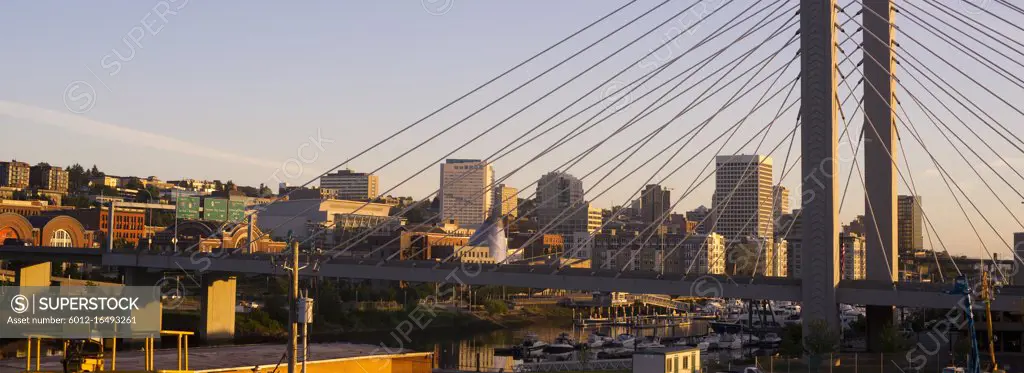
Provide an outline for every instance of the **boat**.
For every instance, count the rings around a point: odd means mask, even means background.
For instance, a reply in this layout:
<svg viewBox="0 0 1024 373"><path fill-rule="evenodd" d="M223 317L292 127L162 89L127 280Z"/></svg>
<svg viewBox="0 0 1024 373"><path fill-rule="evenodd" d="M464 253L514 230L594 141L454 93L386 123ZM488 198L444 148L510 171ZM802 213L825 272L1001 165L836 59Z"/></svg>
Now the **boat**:
<svg viewBox="0 0 1024 373"><path fill-rule="evenodd" d="M524 355L530 355L539 356L543 354L544 349L548 344L540 340L536 334L532 332L528 332L524 337L524 340L521 345L523 350Z"/></svg>
<svg viewBox="0 0 1024 373"><path fill-rule="evenodd" d="M661 342L660 338L656 336L648 336L638 343L636 343L636 349L642 349L661 348L665 347Z"/></svg>
<svg viewBox="0 0 1024 373"><path fill-rule="evenodd" d="M743 346L743 341L734 335L730 334L725 334L720 337L717 344L717 348L722 349L741 349Z"/></svg>
<svg viewBox="0 0 1024 373"><path fill-rule="evenodd" d="M635 335L624 333L619 335L612 341L606 344L607 346L612 347L619 347L629 349L633 349L635 344Z"/></svg>
<svg viewBox="0 0 1024 373"><path fill-rule="evenodd" d="M563 332L550 344L544 347L543 350L545 353L552 354L559 354L570 353L576 349L575 342L571 336L567 333Z"/></svg>
<svg viewBox="0 0 1024 373"><path fill-rule="evenodd" d="M736 333L741 333L744 329L744 325L737 321L713 321L708 324L714 332L719 334Z"/></svg>
<svg viewBox="0 0 1024 373"><path fill-rule="evenodd" d="M773 346L781 344L782 338L778 334L774 333L766 333L760 341L762 345L769 346Z"/></svg>
<svg viewBox="0 0 1024 373"><path fill-rule="evenodd" d="M759 337L746 333L741 333L737 336L742 342L743 346L750 347L759 345L761 341Z"/></svg>
<svg viewBox="0 0 1024 373"><path fill-rule="evenodd" d="M605 347L615 340L608 336L595 332L589 335L586 344L591 348L600 348Z"/></svg>

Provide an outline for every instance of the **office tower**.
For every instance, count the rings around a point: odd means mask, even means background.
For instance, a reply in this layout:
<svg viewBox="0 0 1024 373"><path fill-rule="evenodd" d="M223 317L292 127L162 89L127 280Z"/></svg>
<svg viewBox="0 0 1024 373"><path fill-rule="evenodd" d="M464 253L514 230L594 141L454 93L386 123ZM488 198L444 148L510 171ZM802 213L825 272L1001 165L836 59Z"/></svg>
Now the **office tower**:
<svg viewBox="0 0 1024 373"><path fill-rule="evenodd" d="M535 214L538 220L538 225L541 230L548 226L546 233L556 233L566 235L570 235L582 226L585 230L588 217L589 205L585 206L584 193L582 181L569 174L556 172L551 172L542 176L537 184L537 191L535 199Z"/></svg>
<svg viewBox="0 0 1024 373"><path fill-rule="evenodd" d="M700 206L694 210L687 211L685 215L687 221L692 221L696 223L695 230L696 234L709 234L710 228L713 223L709 218L710 210L704 206Z"/></svg>
<svg viewBox="0 0 1024 373"><path fill-rule="evenodd" d="M504 184L501 184L494 186L493 191L492 203L501 207L499 212L502 216L506 216L510 219L514 219L518 217L518 190L515 188L509 187Z"/></svg>
<svg viewBox="0 0 1024 373"><path fill-rule="evenodd" d="M644 223L651 224L658 222L664 223L672 204L670 190L654 183L646 186L642 192L641 197L641 218Z"/></svg>
<svg viewBox="0 0 1024 373"><path fill-rule="evenodd" d="M346 169L325 175L320 178L320 188L330 190L338 199L362 201L375 199L379 194L379 176L372 174L354 172L350 169Z"/></svg>
<svg viewBox="0 0 1024 373"><path fill-rule="evenodd" d="M782 215L789 214L790 210L789 201L789 189L783 186L777 185L772 188L773 204L773 213L772 217L774 222L774 226L775 230L780 230L780 226L779 222Z"/></svg>
<svg viewBox="0 0 1024 373"><path fill-rule="evenodd" d="M459 226L467 228L475 228L483 224L491 210L493 194L491 186L493 182L493 169L491 165L480 160L460 159L447 159L445 163L441 164L440 191L440 204L441 216L443 220L454 219Z"/></svg>
<svg viewBox="0 0 1024 373"><path fill-rule="evenodd" d="M30 167L28 163L13 160L10 162L0 162L0 186L23 189L28 187L30 183Z"/></svg>
<svg viewBox="0 0 1024 373"><path fill-rule="evenodd" d="M772 239L774 228L772 219L773 209L772 161L770 157L759 155L738 155L736 156L717 156L716 161L716 188L713 198L713 207L716 216L715 231L723 235L729 240L747 236Z"/></svg>
<svg viewBox="0 0 1024 373"><path fill-rule="evenodd" d="M923 249L923 217L921 196L915 196L899 195L898 200L898 252L902 254L909 253Z"/></svg>

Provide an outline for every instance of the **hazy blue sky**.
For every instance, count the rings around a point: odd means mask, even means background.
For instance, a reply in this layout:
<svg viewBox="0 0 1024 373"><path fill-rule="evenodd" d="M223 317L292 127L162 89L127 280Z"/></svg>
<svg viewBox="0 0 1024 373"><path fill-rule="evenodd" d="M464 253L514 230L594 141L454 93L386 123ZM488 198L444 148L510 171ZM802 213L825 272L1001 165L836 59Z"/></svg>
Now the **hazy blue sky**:
<svg viewBox="0 0 1024 373"><path fill-rule="evenodd" d="M98 2L20 1L0 4L0 47L7 53L0 76L0 156L36 163L98 165L109 174L231 180L244 184L301 184L619 6L625 2L605 0L522 1L425 0L421 1L305 1L296 3L182 0ZM710 0L675 18L692 1L674 0L649 16L415 152L378 172L384 188L395 187L394 195L426 196L437 188L437 159L661 22L670 21L617 56L454 155L459 158L484 158L536 125L594 87L598 90L544 129L607 95L688 49L753 4L752 14L769 2ZM704 122L743 84L768 79L776 68L786 67L774 89L766 91L771 80L710 121L710 125L653 179L674 188L674 199L682 195L721 144L697 153L750 111L759 95L784 90L745 122L721 153L753 152L758 141L742 146L780 110L785 89L797 76L797 64L786 65L795 55L798 43L782 47L797 29L789 26L779 37L763 40L792 16L791 12L742 41L731 43L753 20L692 52L643 87L648 89L729 45L719 60L698 72L691 82L703 78L752 47L765 45L728 76L750 73L704 102L698 95L715 77L699 85L662 110L618 135L568 172L581 177L694 102L699 102L605 181L597 182L612 165L584 179L590 198L603 207L624 203L669 157L647 160L686 132ZM1015 215L1021 214L1023 198L979 162L974 163L996 193L988 190L901 88L897 95L931 151L996 227L995 233L958 194L989 249L1006 252L1004 241L1024 228L993 196L1000 196ZM659 3L642 0L587 33L390 142L351 162L348 167L368 172ZM975 85L920 46L924 44L1010 102L1018 102L1022 90L900 15L901 45L959 87L996 120L1019 134L1022 114ZM906 133L904 142L918 191L944 243L956 253L982 253L981 245L924 149ZM919 85L906 75L900 75L911 92L934 110L1017 189L1024 180L996 157L999 153L1016 170L1024 169L1024 156L952 100L944 100L997 151L993 153L928 94L940 90ZM650 102L641 99L584 135L512 175L506 183L521 188L607 136ZM497 176L505 176L594 114L595 109L494 163ZM775 175L781 178L796 106L778 119L759 151L766 154L775 145ZM861 182L855 175L841 215L847 220L864 211ZM679 203L678 212L710 204L713 176ZM1012 37L1024 40L1024 33L987 15L970 15ZM1018 76L1023 76L1020 63L987 50L983 54ZM792 190L791 206L799 205L799 167L782 182ZM702 19L677 41L637 64L638 58ZM1011 20L1024 20L1023 15L980 1ZM958 0L938 0L957 11L976 10ZM852 165L849 146L844 143L843 179ZM756 62L782 50L758 76ZM637 167L641 170L598 197L604 189ZM858 135L863 119L853 115L850 133ZM428 170L403 185L396 184L426 166ZM609 84L601 84L621 69L627 72ZM694 160L674 174L669 173L691 156ZM984 49L967 38L958 37L975 49ZM1012 57L1013 51L984 39ZM856 105L853 99L845 108L850 115ZM840 70L851 71L854 63L846 62ZM859 35L843 49L852 51ZM528 197L536 189L529 186L521 196ZM783 0L786 10L797 2ZM936 8L916 2L937 15Z"/></svg>

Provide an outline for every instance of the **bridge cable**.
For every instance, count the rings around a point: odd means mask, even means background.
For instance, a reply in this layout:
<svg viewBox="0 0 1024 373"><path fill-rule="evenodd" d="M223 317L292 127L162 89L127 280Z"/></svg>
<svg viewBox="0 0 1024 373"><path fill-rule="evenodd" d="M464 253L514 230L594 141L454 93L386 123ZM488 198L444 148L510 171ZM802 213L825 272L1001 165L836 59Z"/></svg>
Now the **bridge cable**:
<svg viewBox="0 0 1024 373"><path fill-rule="evenodd" d="M633 4L638 0L631 0L594 21L519 63L439 108L370 146L300 186L304 187L357 158L416 126L493 83L568 41L607 19ZM268 204L261 206L261 209L283 200L294 192L294 190L276 197ZM226 221L215 234L220 234L228 226ZM566 62L579 54L579 52L558 64ZM184 251L190 251L199 244L197 243ZM250 214L254 214L260 209L254 209ZM252 240L261 238L266 234L262 234ZM299 215L310 210L308 209L296 215ZM506 95L492 103L502 100ZM659 7L669 1L664 1ZM250 242L243 246L249 246Z"/></svg>
<svg viewBox="0 0 1024 373"><path fill-rule="evenodd" d="M693 69L688 69L688 70L676 75L676 77L675 77L664 83L663 83L654 89L647 93L642 96L643 97L647 96L649 94L654 92L654 91L670 82L674 79L682 75L688 71L690 71ZM570 138L566 139L565 139L560 143L553 146L553 147L561 145L567 142L573 138L574 138L582 133L583 132L578 132L580 133L574 133ZM584 157L587 153L588 154L594 150L598 146L593 146L582 154ZM610 115L608 116L607 116L603 119L597 123L590 125L592 126L586 129L592 128L595 125L608 119L612 116ZM621 128L614 133L616 134L621 131L625 128L635 123L635 121L628 123L627 124L625 127ZM683 56L680 56L675 58L671 61L668 62L671 64ZM717 54L715 55L705 59L706 63L710 61L710 58L717 56ZM591 120L595 118L596 118L596 116L600 115L600 113L589 119ZM504 178L503 178L500 180L495 182L494 184L496 184L502 180L504 180ZM712 38L718 35L716 35L705 40L705 42L711 38ZM678 86L683 83L681 82L675 86L679 87ZM639 85L633 88L634 89L639 87L639 86ZM582 158L580 158L576 161L578 162L578 160L582 160ZM422 226L427 223L423 223L425 224L421 224L420 226ZM482 193L486 193L486 191L482 191ZM347 251L348 248L345 248L347 249L343 251ZM521 166L519 169L521 169L523 167ZM604 141L600 142L603 143ZM689 75L692 76L692 75L693 74ZM661 105L664 106L664 104ZM585 128L584 132L586 130ZM575 131L576 130L572 131L575 132ZM536 158L537 157L533 158L536 159ZM518 169L516 170L517 172L518 170Z"/></svg>

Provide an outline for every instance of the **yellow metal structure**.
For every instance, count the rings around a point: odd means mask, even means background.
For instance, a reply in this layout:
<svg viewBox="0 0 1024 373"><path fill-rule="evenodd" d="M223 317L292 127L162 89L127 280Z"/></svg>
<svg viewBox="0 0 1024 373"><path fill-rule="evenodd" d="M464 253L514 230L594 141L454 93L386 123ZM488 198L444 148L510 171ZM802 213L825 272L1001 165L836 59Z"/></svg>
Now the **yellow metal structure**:
<svg viewBox="0 0 1024 373"><path fill-rule="evenodd" d="M988 271L982 270L982 278L981 297L985 304L988 339L988 348L992 365L991 372L999 372L998 364L996 360L994 349L993 327L991 310L992 290L989 281Z"/></svg>
<svg viewBox="0 0 1024 373"><path fill-rule="evenodd" d="M176 369L165 369L157 370L155 364L156 338L150 337L144 339L144 372L160 372L189 373L188 346L189 337L194 335L194 332L182 331L164 331L159 332L163 336L175 336L177 343L177 356ZM82 356L73 362L76 366L68 366L69 372L95 372L106 371L106 363L103 352L105 348L102 338L96 342L99 346L99 353ZM47 337L33 336L27 339L26 368L25 373L63 373L61 372L49 372L41 370L41 341ZM110 366L110 372L117 372L116 365L117 358L116 349L116 337L112 343ZM71 340L63 340L63 358L67 360ZM33 348L35 352L35 369L32 369L33 355ZM122 373L128 373L128 371L122 371Z"/></svg>

